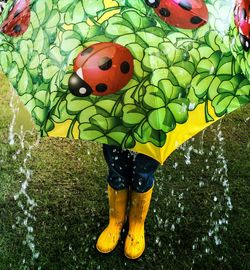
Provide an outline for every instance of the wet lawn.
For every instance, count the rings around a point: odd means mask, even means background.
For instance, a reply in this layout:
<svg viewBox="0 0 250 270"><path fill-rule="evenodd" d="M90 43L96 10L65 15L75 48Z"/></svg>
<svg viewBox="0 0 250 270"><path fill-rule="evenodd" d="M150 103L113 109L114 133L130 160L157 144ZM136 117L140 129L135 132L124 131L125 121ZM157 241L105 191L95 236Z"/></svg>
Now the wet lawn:
<svg viewBox="0 0 250 270"><path fill-rule="evenodd" d="M35 269L53 270L90 269L118 270L123 269L161 269L176 270L197 269L250 270L250 110L250 106L240 109L197 136L174 153L156 173L156 185L146 225L146 251L138 261L130 261L123 256L123 246L127 228L125 227L121 242L115 251L108 255L100 255L95 248L96 238L108 222L108 207L105 181L107 170L102 154L101 146L95 143L55 138L44 138L36 145L36 135L26 135L23 148L20 144L20 138L15 137L15 145L9 145L9 126L13 115L9 107L9 92L5 81L1 78L0 100L0 270ZM29 146L33 146L30 153Z"/></svg>

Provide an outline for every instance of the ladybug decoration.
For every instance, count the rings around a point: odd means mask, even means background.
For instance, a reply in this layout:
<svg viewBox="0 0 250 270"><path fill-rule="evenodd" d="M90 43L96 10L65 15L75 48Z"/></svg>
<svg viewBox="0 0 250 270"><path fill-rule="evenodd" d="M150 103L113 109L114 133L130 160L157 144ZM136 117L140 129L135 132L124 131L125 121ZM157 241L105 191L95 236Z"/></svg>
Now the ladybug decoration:
<svg viewBox="0 0 250 270"><path fill-rule="evenodd" d="M128 49L121 45L109 42L105 42L92 45L81 52L74 61L74 73L70 76L68 84L71 93L76 96L85 97L91 94L101 96L112 94L120 90L129 82L133 75L134 68L132 55Z"/></svg>
<svg viewBox="0 0 250 270"><path fill-rule="evenodd" d="M27 29L29 25L30 21L30 0L17 0L13 2L13 6L9 12L8 17L2 24L0 28L0 31L7 35L12 37L16 37L22 35Z"/></svg>
<svg viewBox="0 0 250 270"><path fill-rule="evenodd" d="M239 35L240 41L244 50L245 51L249 51L250 45L250 1L248 0L237 0L236 3L234 10L234 18L235 24L239 31Z"/></svg>
<svg viewBox="0 0 250 270"><path fill-rule="evenodd" d="M205 24L208 20L208 10L203 0L145 0L146 4L154 9L157 14L162 20L170 25L181 28L188 29L194 29L199 27Z"/></svg>

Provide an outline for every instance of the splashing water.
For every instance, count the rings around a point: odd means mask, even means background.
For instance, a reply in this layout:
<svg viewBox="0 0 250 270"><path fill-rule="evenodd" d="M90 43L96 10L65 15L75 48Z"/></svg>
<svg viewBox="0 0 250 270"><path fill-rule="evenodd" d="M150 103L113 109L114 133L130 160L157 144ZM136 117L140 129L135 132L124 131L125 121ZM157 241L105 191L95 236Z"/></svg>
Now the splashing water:
<svg viewBox="0 0 250 270"><path fill-rule="evenodd" d="M32 150L38 145L39 141L39 137L36 138L35 142L29 143L26 138L29 136L33 136L34 132L28 130L24 130L23 126L20 127L20 131L16 134L15 129L16 121L19 108L15 102L15 94L13 90L9 104L13 114L11 122L9 128L9 145L18 145L19 147L17 151L12 156L13 160L16 160L18 156L23 154L24 158L22 164L19 168L19 172L23 177L20 190L14 195L14 198L17 203L18 207L22 210L22 214L18 215L16 218L16 223L11 227L14 229L18 227L24 228L26 234L22 244L27 247L31 252L31 257L28 261L26 257L22 259L22 269L29 269L30 262L32 265L36 259L37 260L39 256L39 252L36 247L35 243L33 223L37 220L36 219L33 213L36 206L37 205L34 199L28 193L28 189L29 183L32 178L32 171L28 167L28 162L31 157Z"/></svg>
<svg viewBox="0 0 250 270"><path fill-rule="evenodd" d="M206 185L215 184L219 188L212 195L210 202L210 212L208 212L206 220L203 220L204 224L204 228L208 228L207 232L203 232L195 238L191 246L192 250L197 252L192 252L193 256L191 263L191 270L193 266L202 259L204 255L212 255L216 257L218 261L226 261L226 258L216 253L217 249L212 247L217 247L222 245L222 233L226 231L228 226L229 214L232 209L232 203L229 194L228 169L227 162L224 153L224 139L221 128L221 120L216 128L211 129L214 135L214 138L207 157L204 150L204 140L205 130L200 133L199 137L194 137L179 148L183 153L184 161L184 166L175 162L173 163L172 167L174 171L181 170L181 181L188 181L186 174L187 166L191 166L192 162L192 153L200 156L200 160L205 161L203 167L201 175L197 182L198 188L202 188ZM182 239L178 238L178 230L182 222L185 222L187 217L185 211L185 197L188 198L189 186L184 189L179 190L176 188L172 188L169 192L168 197L166 194L165 203L166 211L169 211L173 206L177 214L173 217L169 215L167 219L162 218L158 209L154 209L154 215L158 228L164 228L169 237L170 240L168 244L169 252L173 259L177 261L176 245L181 245L183 241ZM164 181L156 181L160 193L164 192ZM208 158L213 155L217 161L214 169ZM160 248L162 244L161 238L157 235L155 239L155 244ZM165 179L164 171L159 170L159 178ZM168 181L172 180L173 176L169 173L168 177ZM204 179L203 173L208 175L208 179Z"/></svg>
<svg viewBox="0 0 250 270"><path fill-rule="evenodd" d="M15 136L14 129L16 121L16 116L18 112L18 107L16 107L14 103L15 103L14 100L15 95L14 94L14 90L12 90L12 94L11 96L10 103L9 103L12 113L12 118L9 128L9 143L10 145L14 145L15 141Z"/></svg>
<svg viewBox="0 0 250 270"><path fill-rule="evenodd" d="M219 246L223 244L221 234L222 236L223 231L227 231L227 228L229 220L229 214L233 207L229 193L228 168L227 161L224 154L224 139L221 128L221 119L217 127L213 131L215 135L213 144L209 153L209 156L216 155L217 159L217 165L215 169L210 172L211 176L210 182L219 184L223 188L223 193L213 194L213 206L210 212L209 217L206 221L206 224L209 224L210 228L206 235L200 238L196 238L193 244L194 251L198 246L203 246L203 254L210 254L216 255L214 250L209 247L209 242L213 241L216 246ZM206 165L204 170L210 170L208 157L205 161ZM226 258L218 256L217 260L226 262ZM204 183L201 178L199 185L201 188L204 184ZM197 258L194 258L193 263L194 264Z"/></svg>

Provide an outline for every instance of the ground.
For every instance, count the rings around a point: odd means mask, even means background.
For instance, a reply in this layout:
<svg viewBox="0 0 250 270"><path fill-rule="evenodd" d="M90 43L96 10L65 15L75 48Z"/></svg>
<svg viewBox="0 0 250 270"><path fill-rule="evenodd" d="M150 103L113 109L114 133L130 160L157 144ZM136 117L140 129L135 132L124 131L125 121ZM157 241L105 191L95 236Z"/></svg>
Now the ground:
<svg viewBox="0 0 250 270"><path fill-rule="evenodd" d="M167 269L172 270L199 269L250 269L250 161L249 157L250 143L250 106L245 107L227 116L219 123L212 126L176 151L156 173L156 184L150 209L146 224L146 251L138 261L130 261L123 256L123 246L127 228L124 229L122 240L115 251L108 255L100 255L95 248L96 238L108 222L108 206L106 188L107 169L101 151L101 145L95 143L56 138L43 138L36 144L36 135L26 135L23 147L20 143L20 139L16 136L14 145L9 145L9 132L12 115L9 105L10 93L5 79L1 75L0 104L0 253L0 269L43 269L47 270L96 269Z"/></svg>

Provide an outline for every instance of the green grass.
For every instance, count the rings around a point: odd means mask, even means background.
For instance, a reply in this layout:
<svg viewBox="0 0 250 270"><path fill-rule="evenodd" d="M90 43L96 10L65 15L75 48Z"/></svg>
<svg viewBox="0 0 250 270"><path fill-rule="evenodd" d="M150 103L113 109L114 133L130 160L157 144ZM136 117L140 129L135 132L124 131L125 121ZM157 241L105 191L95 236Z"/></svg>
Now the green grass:
<svg viewBox="0 0 250 270"><path fill-rule="evenodd" d="M32 259L32 252L25 242L27 235L27 227L22 223L27 216L17 203L22 203L25 208L29 207L26 196L20 196L18 200L14 200L14 194L18 193L25 178L20 170L28 150L28 143L32 145L36 139L34 135L26 137L26 144L14 160L12 156L20 149L17 137L15 145L9 145L8 140L9 126L12 116L9 106L9 91L5 81L1 76L0 113L0 269L43 269L47 270L96 269L168 269L173 270L192 269L250 269L250 161L249 157L250 141L250 107L248 106L224 118L221 125L224 138L223 147L228 168L229 192L233 206L232 212L227 210L224 189L218 179L212 180L215 170L222 167L215 150L220 147L216 136L218 125L214 125L205 131L204 136L203 155L191 151L191 165L186 165L184 156L188 150L177 150L156 173L156 184L150 209L146 224L146 251L138 261L130 261L123 256L123 245L127 227L123 235L122 240L115 251L105 256L97 252L95 248L96 238L108 222L108 205L106 192L106 183L107 169L102 155L101 144L57 138L43 138L33 150L26 167L32 171L32 178L28 186L27 193L37 204L35 208L28 211L35 219L28 219L28 223L34 230L30 235L34 237L35 250L40 252L38 259ZM227 230L220 229L218 234L223 244L216 245L212 237L207 237L213 222L228 214ZM192 146L196 149L200 148L202 135L200 133L193 141L188 143L187 147ZM196 239L199 239L194 250L193 248ZM215 195L219 200L214 201ZM204 251L209 247L209 252Z"/></svg>

